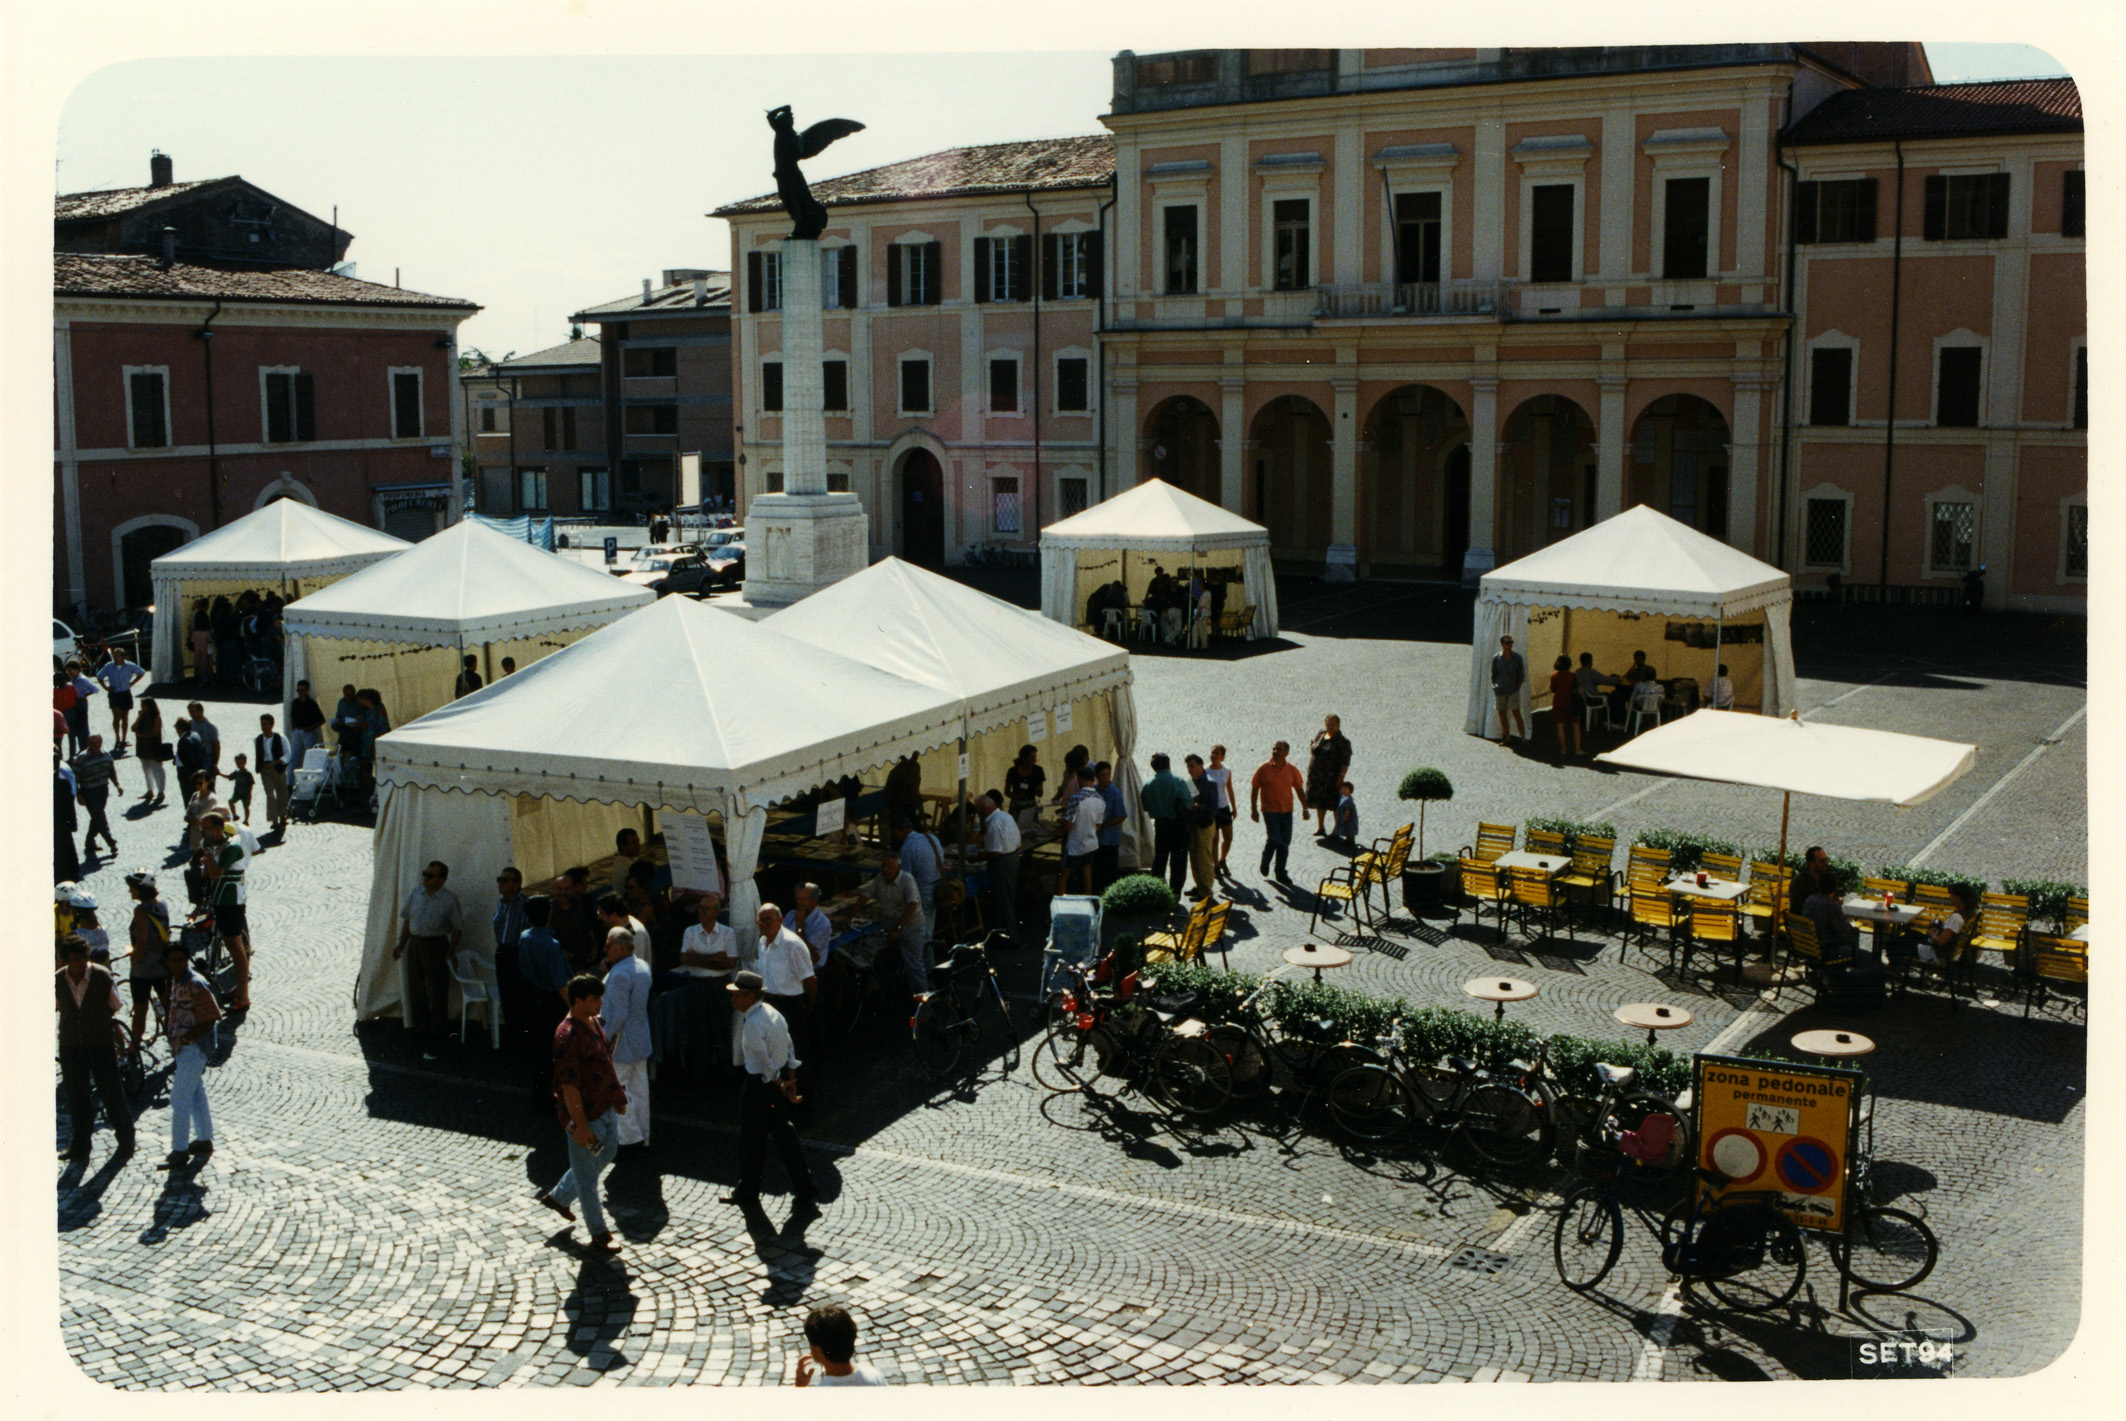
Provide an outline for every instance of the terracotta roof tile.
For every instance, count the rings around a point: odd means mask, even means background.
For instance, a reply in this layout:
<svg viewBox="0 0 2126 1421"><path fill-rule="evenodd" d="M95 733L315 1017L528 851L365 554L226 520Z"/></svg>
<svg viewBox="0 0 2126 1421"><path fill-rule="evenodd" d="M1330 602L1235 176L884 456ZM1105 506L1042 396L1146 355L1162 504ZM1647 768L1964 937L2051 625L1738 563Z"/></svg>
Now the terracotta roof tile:
<svg viewBox="0 0 2126 1421"><path fill-rule="evenodd" d="M172 197L233 180L229 178L215 178L170 184L159 187L141 187L63 194L55 198L55 221L115 216Z"/></svg>
<svg viewBox="0 0 2126 1421"><path fill-rule="evenodd" d="M1796 144L1825 143L1924 137L2043 132L2082 132L2084 119L2078 89L2071 77L1844 91L1826 100L1789 129L1785 139Z"/></svg>
<svg viewBox="0 0 2126 1421"><path fill-rule="evenodd" d="M476 311L479 305L462 299L431 295L305 268L250 271L176 263L165 271L156 258L144 255L54 253L55 295L121 296L442 308Z"/></svg>
<svg viewBox="0 0 2126 1421"><path fill-rule="evenodd" d="M829 207L919 199L1094 187L1107 183L1114 170L1114 145L1112 135L1100 134L956 148L811 184L814 197ZM778 210L779 198L769 194L718 208L711 215L736 215Z"/></svg>

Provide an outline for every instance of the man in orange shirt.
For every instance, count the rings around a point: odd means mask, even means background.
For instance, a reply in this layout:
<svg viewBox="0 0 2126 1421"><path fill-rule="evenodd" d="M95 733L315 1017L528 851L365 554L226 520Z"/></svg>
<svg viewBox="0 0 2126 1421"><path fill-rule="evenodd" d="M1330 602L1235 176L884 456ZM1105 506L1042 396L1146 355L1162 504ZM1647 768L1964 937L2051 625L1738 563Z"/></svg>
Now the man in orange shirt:
<svg viewBox="0 0 2126 1421"><path fill-rule="evenodd" d="M1287 862L1292 838L1296 796L1304 794L1305 780L1299 769L1288 761L1290 747L1288 742L1280 740L1273 746L1271 757L1254 772L1251 783L1251 820L1265 824L1266 841L1262 852L1259 873L1269 876L1274 855L1276 881L1288 885Z"/></svg>

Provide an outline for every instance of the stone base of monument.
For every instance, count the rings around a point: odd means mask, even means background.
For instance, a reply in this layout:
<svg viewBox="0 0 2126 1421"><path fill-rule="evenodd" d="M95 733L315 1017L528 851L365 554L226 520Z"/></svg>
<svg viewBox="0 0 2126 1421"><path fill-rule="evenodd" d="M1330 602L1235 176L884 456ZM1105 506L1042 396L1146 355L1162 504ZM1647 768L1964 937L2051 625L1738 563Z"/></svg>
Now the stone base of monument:
<svg viewBox="0 0 2126 1421"><path fill-rule="evenodd" d="M854 493L759 495L748 503L745 520L747 560L744 599L748 607L785 607L869 565L868 517Z"/></svg>

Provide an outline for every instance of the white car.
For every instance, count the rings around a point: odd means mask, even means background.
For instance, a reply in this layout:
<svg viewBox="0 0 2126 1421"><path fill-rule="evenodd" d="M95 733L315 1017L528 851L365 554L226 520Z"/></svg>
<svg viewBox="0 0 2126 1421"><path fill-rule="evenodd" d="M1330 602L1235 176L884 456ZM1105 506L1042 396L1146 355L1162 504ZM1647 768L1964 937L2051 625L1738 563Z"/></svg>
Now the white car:
<svg viewBox="0 0 2126 1421"><path fill-rule="evenodd" d="M79 645L78 639L73 631L64 623L55 618L53 622L53 655L55 672L63 670L66 661L78 653Z"/></svg>

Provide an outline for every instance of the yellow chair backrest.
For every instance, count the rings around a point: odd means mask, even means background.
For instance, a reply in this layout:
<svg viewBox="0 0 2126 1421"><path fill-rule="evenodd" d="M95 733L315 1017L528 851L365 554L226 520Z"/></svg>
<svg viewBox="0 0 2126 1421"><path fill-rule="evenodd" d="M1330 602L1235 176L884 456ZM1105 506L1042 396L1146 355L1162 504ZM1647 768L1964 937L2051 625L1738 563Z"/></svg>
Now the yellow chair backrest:
<svg viewBox="0 0 2126 1421"><path fill-rule="evenodd" d="M1676 910L1672 896L1663 890L1648 890L1633 886L1629 892L1630 915L1635 922L1651 926L1673 926L1677 921Z"/></svg>
<svg viewBox="0 0 2126 1421"><path fill-rule="evenodd" d="M1399 831L1387 854L1382 875L1382 882L1392 885L1395 880L1399 879L1407 865L1415 837Z"/></svg>
<svg viewBox="0 0 2126 1421"><path fill-rule="evenodd" d="M1458 859L1462 892L1467 896L1483 899L1497 899L1500 895L1498 870L1488 861L1479 858L1463 857Z"/></svg>
<svg viewBox="0 0 2126 1421"><path fill-rule="evenodd" d="M1726 878L1735 881L1741 881L1742 873L1742 862L1740 856L1707 852L1701 855L1701 867L1709 874Z"/></svg>
<svg viewBox="0 0 2126 1421"><path fill-rule="evenodd" d="M1731 905L1693 900L1690 907L1691 927L1694 935L1702 939L1733 940L1738 934L1738 913Z"/></svg>
<svg viewBox="0 0 2126 1421"><path fill-rule="evenodd" d="M2086 984L2088 979L2087 945L2071 938L2048 935L2038 935L2032 938L2034 971L2038 977L2051 980Z"/></svg>
<svg viewBox="0 0 2126 1421"><path fill-rule="evenodd" d="M2069 933L2087 923L2089 919L2089 907L2088 898L2084 896L2074 896L2067 899L2066 926Z"/></svg>
<svg viewBox="0 0 2126 1421"><path fill-rule="evenodd" d="M1539 870L1514 868L1508 870L1511 895L1516 903L1548 907L1554 903L1555 889L1550 876Z"/></svg>
<svg viewBox="0 0 2126 1421"><path fill-rule="evenodd" d="M1913 888L1909 881L1894 879L1864 876L1862 880L1863 893L1870 898L1880 898L1885 892L1900 900L1908 899Z"/></svg>
<svg viewBox="0 0 2126 1421"><path fill-rule="evenodd" d="M1526 846L1529 852L1562 857L1565 851L1564 844L1564 834L1560 831L1530 828L1526 835Z"/></svg>
<svg viewBox="0 0 2126 1421"><path fill-rule="evenodd" d="M1784 919L1785 927L1794 951L1804 957L1818 962L1822 962L1822 952L1814 922L1803 914L1788 912Z"/></svg>
<svg viewBox="0 0 2126 1421"><path fill-rule="evenodd" d="M1480 822L1474 852L1476 858L1488 862L1515 848L1517 827L1512 825L1497 825Z"/></svg>

